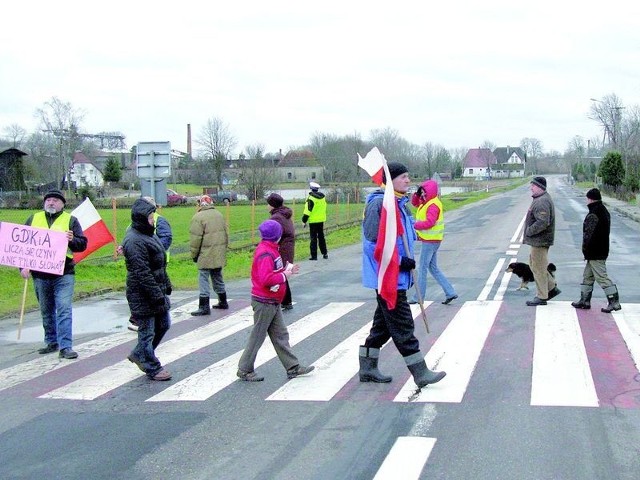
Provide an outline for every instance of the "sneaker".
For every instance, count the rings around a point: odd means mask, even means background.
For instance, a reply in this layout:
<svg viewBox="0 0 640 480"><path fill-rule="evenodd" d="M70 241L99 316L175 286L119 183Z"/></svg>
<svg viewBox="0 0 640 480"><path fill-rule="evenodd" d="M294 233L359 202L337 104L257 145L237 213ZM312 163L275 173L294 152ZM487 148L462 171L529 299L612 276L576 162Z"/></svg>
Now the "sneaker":
<svg viewBox="0 0 640 480"><path fill-rule="evenodd" d="M129 328L127 329L134 332L138 332L139 328L139 326L135 324L131 323L130 322L127 328Z"/></svg>
<svg viewBox="0 0 640 480"><path fill-rule="evenodd" d="M132 354L130 354L127 358L130 362L134 363L141 371L145 372L145 370L140 360Z"/></svg>
<svg viewBox="0 0 640 480"><path fill-rule="evenodd" d="M315 366L310 366L306 367L298 365L299 366L294 367L294 368L287 371L287 378L290 379L296 378L296 377L308 374L309 373L314 370Z"/></svg>
<svg viewBox="0 0 640 480"><path fill-rule="evenodd" d="M451 297L446 298L443 302L440 302L444 305L447 305L453 301L454 300L458 298L458 296L456 295L454 295Z"/></svg>
<svg viewBox="0 0 640 480"><path fill-rule="evenodd" d="M70 348L65 348L59 351L59 358L70 359L74 359L78 357L78 354Z"/></svg>
<svg viewBox="0 0 640 480"><path fill-rule="evenodd" d="M38 349L38 353L41 354L46 354L54 352L58 350L58 344L56 343L50 343L45 346L45 347Z"/></svg>
<svg viewBox="0 0 640 480"><path fill-rule="evenodd" d="M248 372L244 372L238 369L237 374L238 378L243 381L252 382L256 382L263 381L264 377L259 376L254 372L256 371Z"/></svg>
<svg viewBox="0 0 640 480"><path fill-rule="evenodd" d="M529 301L526 301L526 305L529 306L536 306L547 305L547 300L545 299L540 299L540 298L536 296L533 300Z"/></svg>
<svg viewBox="0 0 640 480"><path fill-rule="evenodd" d="M167 370L163 368L159 372L152 376L150 378L155 381L167 381L171 379L172 378L171 374Z"/></svg>

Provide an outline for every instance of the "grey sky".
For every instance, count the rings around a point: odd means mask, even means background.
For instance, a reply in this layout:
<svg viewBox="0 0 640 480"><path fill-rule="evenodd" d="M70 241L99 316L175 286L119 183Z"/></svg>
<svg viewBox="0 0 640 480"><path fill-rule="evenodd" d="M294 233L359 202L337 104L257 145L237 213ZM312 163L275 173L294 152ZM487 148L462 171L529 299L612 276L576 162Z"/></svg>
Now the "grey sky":
<svg viewBox="0 0 640 480"><path fill-rule="evenodd" d="M86 112L83 125L85 132L122 131L130 147L141 141L170 140L173 148L186 150L186 124L191 123L194 140L207 118L216 116L225 120L238 141L238 151L251 144L262 143L270 153L307 143L314 132L368 135L371 129L390 127L414 144L437 143L449 148L476 147L487 139L500 146L517 145L524 136L541 139L545 150L564 150L572 137L602 138L601 127L587 116L591 100L614 92L628 106L640 104L640 3L617 0L605 2L536 1L524 2L489 0L484 2L372 1L327 0L310 6L301 1L194 2L112 0L108 2L22 0L3 6L3 27L0 31L0 128L16 123L31 132L37 127L34 111L55 96Z"/></svg>

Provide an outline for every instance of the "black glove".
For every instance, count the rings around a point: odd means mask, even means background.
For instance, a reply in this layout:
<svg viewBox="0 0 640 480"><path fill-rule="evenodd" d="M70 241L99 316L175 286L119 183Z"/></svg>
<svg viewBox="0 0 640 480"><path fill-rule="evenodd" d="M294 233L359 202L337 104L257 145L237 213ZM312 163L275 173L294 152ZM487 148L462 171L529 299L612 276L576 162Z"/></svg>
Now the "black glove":
<svg viewBox="0 0 640 480"><path fill-rule="evenodd" d="M401 257L400 265L399 267L400 271L407 272L412 270L415 269L416 264L414 260L408 257Z"/></svg>
<svg viewBox="0 0 640 480"><path fill-rule="evenodd" d="M421 197L423 195L424 191L422 186L419 186L416 191L416 195L419 197Z"/></svg>
<svg viewBox="0 0 640 480"><path fill-rule="evenodd" d="M169 298L165 295L162 299L158 301L156 306L155 313L158 314L162 314L169 311L171 306Z"/></svg>
<svg viewBox="0 0 640 480"><path fill-rule="evenodd" d="M170 296L172 293L172 286L169 284L166 288L165 294L168 296Z"/></svg>
<svg viewBox="0 0 640 480"><path fill-rule="evenodd" d="M199 253L197 256L192 259L195 264L198 260L199 256Z"/></svg>

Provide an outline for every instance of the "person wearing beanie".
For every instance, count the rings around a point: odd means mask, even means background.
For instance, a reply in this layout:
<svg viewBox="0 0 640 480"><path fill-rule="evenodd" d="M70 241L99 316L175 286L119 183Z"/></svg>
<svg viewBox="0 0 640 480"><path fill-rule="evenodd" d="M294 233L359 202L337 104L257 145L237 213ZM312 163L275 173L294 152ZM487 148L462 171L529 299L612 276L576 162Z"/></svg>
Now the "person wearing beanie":
<svg viewBox="0 0 640 480"><path fill-rule="evenodd" d="M126 287L126 296L130 311L138 326L138 342L127 358L146 374L149 379L157 381L166 381L171 379L171 375L162 365L154 352L170 327L170 296L172 292L172 286L166 270L167 260L165 249L155 232L154 221L155 205L143 198L139 198L133 203L131 211L131 223L122 244L127 272Z"/></svg>
<svg viewBox="0 0 640 480"><path fill-rule="evenodd" d="M79 356L72 348L72 305L75 282L75 263L73 259L73 252L82 252L86 250L88 241L79 222L76 217L64 211L66 200L61 190L48 190L43 199L44 204L43 210L35 213L26 220L25 224L34 227L48 229L66 233L68 244L63 274L58 275L27 269L21 269L21 275L24 279L33 278L35 292L40 308L44 331L44 338L45 346L37 351L41 354L48 354L59 350L59 357L65 359L74 359Z"/></svg>
<svg viewBox="0 0 640 480"><path fill-rule="evenodd" d="M419 240L421 244L416 291L410 302L414 304L425 298L427 282L427 271L431 274L444 291L445 300L441 303L447 305L458 297L453 287L444 274L439 268L437 262L437 253L444 236L444 210L443 205L438 196L438 184L433 180L426 180L411 197L411 204L417 208L415 216L416 220L414 226ZM421 295L418 297L418 289Z"/></svg>
<svg viewBox="0 0 640 480"><path fill-rule="evenodd" d="M267 198L268 208L272 219L279 223L282 228L282 234L279 243L279 252L284 262L293 264L295 256L295 227L292 219L293 211L288 207L284 206L284 200L278 193L271 193ZM282 306L283 310L291 310L293 307L290 285L286 279L286 292L282 302Z"/></svg>
<svg viewBox="0 0 640 480"><path fill-rule="evenodd" d="M327 204L325 194L319 191L320 185L315 182L309 182L310 190L305 201L305 206L302 219L304 229L309 223L310 241L310 256L309 260L313 261L317 260L318 246L324 259L328 259L328 252L324 232L324 223L327 217Z"/></svg>
<svg viewBox="0 0 640 480"><path fill-rule="evenodd" d="M223 277L223 269L226 265L226 253L228 246L228 228L224 217L215 207L211 198L207 195L202 195L199 200L197 211L191 219L189 230L190 238L190 251L192 260L196 263L198 270L199 300L199 308L190 314L194 316L201 316L210 315L212 309L229 309L227 299L226 288ZM216 305L210 306L210 278L214 291L219 299Z"/></svg>
<svg viewBox="0 0 640 480"><path fill-rule="evenodd" d="M583 229L582 252L586 263L583 273L580 298L577 302L572 302L572 306L578 309L591 309L591 299L595 281L603 288L609 304L600 310L606 313L621 310L617 287L610 279L607 273L606 262L609 252L610 243L609 239L611 218L608 210L603 203L601 193L596 187L586 193L588 212L583 223Z"/></svg>
<svg viewBox="0 0 640 480"><path fill-rule="evenodd" d="M368 336L363 344L359 348L359 378L361 382L389 383L393 377L382 374L377 366L381 348L392 339L419 388L438 382L445 377L446 372L434 372L429 369L420 350L419 342L414 333L415 326L412 312L407 299L407 291L412 285L411 270L415 268L413 248L416 236L412 218L407 206L408 201L407 192L411 182L407 168L402 164L392 161L388 166L400 218L407 239L405 243L400 233L396 239L396 246L400 271L397 282L397 294L395 307L391 309L378 290L378 280L379 264L375 254L378 243L385 240L378 235L383 205L384 189L379 189L369 194L366 199L362 229L362 245L363 253L362 282L364 287L375 289L377 305L373 318L373 323Z"/></svg>
<svg viewBox="0 0 640 480"><path fill-rule="evenodd" d="M546 305L548 300L560 294L555 278L547 269L549 248L554 244L555 222L555 210L553 201L547 190L547 179L541 176L536 176L530 182L532 198L533 198L525 219L523 243L531 246L529 261L536 285L537 293L533 299L526 302L527 306L537 306Z"/></svg>
<svg viewBox="0 0 640 480"><path fill-rule="evenodd" d="M258 376L254 370L256 357L268 334L279 359L286 370L288 380L309 373L314 370L313 366L302 366L291 348L289 341L289 333L283 319L282 310L280 306L286 293L288 277L299 272L299 266L288 262L284 262L278 250L278 243L283 232L281 225L277 221L269 219L260 224L259 229L261 240L254 253L251 269L251 303L254 313L254 324L238 364L237 376L241 381L255 382L264 380L263 376Z"/></svg>

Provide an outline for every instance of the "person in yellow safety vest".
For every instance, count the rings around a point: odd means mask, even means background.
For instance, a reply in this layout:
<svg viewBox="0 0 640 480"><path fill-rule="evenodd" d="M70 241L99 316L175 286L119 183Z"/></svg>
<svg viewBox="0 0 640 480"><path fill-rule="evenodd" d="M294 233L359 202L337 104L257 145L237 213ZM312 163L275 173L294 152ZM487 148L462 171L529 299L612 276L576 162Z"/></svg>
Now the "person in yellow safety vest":
<svg viewBox="0 0 640 480"><path fill-rule="evenodd" d="M309 185L311 190L308 195L305 202L305 206L302 219L304 229L309 222L310 240L310 256L309 260L317 260L317 255L318 245L324 259L328 259L328 254L323 227L326 220L327 206L326 198L324 193L319 192L320 186L317 182L310 182Z"/></svg>
<svg viewBox="0 0 640 480"><path fill-rule="evenodd" d="M63 274L58 275L26 269L21 269L21 274L23 278L33 277L35 293L39 304L43 323L45 346L37 351L41 354L48 354L59 350L59 357L65 359L74 359L79 356L72 348L72 304L75 282L75 265L72 252L81 252L86 250L88 241L77 218L63 211L66 201L61 191L53 189L46 193L44 197L44 210L36 213L29 217L25 224L34 227L48 229L67 233L68 247Z"/></svg>
<svg viewBox="0 0 640 480"><path fill-rule="evenodd" d="M439 268L437 262L437 252L444 237L444 211L442 203L438 196L438 183L432 180L426 180L413 195L411 200L413 205L417 208L415 226L418 239L421 243L421 249L418 267L417 266L418 278L416 288L420 291L422 300L425 298L427 282L427 272L428 270L444 291L445 299L442 304L448 304L458 297L454 288ZM417 303L419 299L415 292L409 303Z"/></svg>
<svg viewBox="0 0 640 480"><path fill-rule="evenodd" d="M153 215L154 221L154 233L158 238L165 249L166 255L166 262L169 263L170 257L170 247L172 243L172 232L171 227L168 221L156 211ZM128 329L135 332L138 332L138 326L133 316L130 316ZM140 197L155 207L158 207L153 197L149 196ZM122 246L120 245L117 250L117 254L122 255Z"/></svg>

